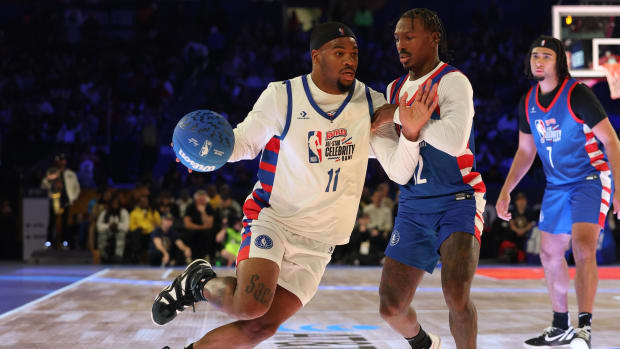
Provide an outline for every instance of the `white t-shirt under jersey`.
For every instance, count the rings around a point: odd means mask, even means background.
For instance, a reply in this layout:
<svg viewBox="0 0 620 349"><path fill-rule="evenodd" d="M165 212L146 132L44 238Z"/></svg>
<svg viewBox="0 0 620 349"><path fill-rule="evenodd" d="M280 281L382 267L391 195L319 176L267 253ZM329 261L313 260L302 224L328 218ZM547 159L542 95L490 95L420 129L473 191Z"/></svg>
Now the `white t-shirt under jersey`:
<svg viewBox="0 0 620 349"><path fill-rule="evenodd" d="M349 103L335 119L329 120L318 113L311 104L304 90L301 77L291 79L292 101L290 126L284 138L279 141L279 151L273 185L270 192L269 207L262 208L258 218L251 223L259 225L261 221L278 224L287 231L329 244L342 244L347 243L354 224L366 174L367 160L372 151L392 179L400 183L408 182L415 168L418 148L401 137L401 142L392 127L385 127L371 137L369 108L364 84L356 80L355 91ZM235 127L235 146L229 162L255 158L274 137L281 136L286 126L287 118L288 97L285 83L275 82L270 84L261 95L246 119ZM321 90L313 83L311 76L307 75L308 88L317 106L327 113L337 110L349 94L332 95ZM320 163L312 163L309 159L309 132L322 131L324 154ZM330 144L351 143L353 151L342 158L331 156L327 149L329 137L335 137ZM374 110L387 102L382 94L370 89L370 94ZM260 180L253 189L261 189ZM344 132L346 137L333 136Z"/></svg>

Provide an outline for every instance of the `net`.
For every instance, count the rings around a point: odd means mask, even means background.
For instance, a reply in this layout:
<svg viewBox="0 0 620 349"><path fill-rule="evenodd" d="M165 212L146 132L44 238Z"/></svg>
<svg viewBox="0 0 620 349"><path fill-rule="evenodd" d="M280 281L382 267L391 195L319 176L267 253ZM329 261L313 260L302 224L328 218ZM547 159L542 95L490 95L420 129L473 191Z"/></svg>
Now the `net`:
<svg viewBox="0 0 620 349"><path fill-rule="evenodd" d="M606 76L610 90L610 94L612 99L616 99L620 98L620 62L615 62L613 63L607 63L603 65L606 71Z"/></svg>

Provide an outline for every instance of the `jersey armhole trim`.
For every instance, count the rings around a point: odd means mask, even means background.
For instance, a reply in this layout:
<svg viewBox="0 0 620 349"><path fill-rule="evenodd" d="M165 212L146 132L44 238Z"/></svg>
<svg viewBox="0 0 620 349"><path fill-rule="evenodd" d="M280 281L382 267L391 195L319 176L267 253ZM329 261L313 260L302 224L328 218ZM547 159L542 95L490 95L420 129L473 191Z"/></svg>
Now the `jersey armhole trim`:
<svg viewBox="0 0 620 349"><path fill-rule="evenodd" d="M292 115L292 92L290 79L286 81L287 101L287 106L286 121L284 129L279 139L283 140L288 132L290 126Z"/></svg>
<svg viewBox="0 0 620 349"><path fill-rule="evenodd" d="M530 122L529 113L529 103L531 96L532 90L533 92L534 87L532 86L528 92L525 101L525 112L527 121L529 127Z"/></svg>
<svg viewBox="0 0 620 349"><path fill-rule="evenodd" d="M365 86L365 91L368 104L369 111L369 115L372 121L372 118L374 114L374 109L372 100L370 90L368 86Z"/></svg>
<svg viewBox="0 0 620 349"><path fill-rule="evenodd" d="M398 97L401 89L405 82L408 77L408 74L406 74L395 80L392 86L392 89L390 97L390 104L398 104Z"/></svg>
<svg viewBox="0 0 620 349"><path fill-rule="evenodd" d="M439 84L442 78L446 75L452 72L460 72L456 68L451 66L446 63L445 62L442 66L423 82L418 86L424 86L430 79L432 85L433 83ZM412 96L410 100L408 101L406 105L411 106L413 103L418 92L417 90ZM439 114L439 106L438 104L437 109L437 114ZM439 79L435 82L433 81L439 76ZM449 68L447 69L444 71L445 68Z"/></svg>
<svg viewBox="0 0 620 349"><path fill-rule="evenodd" d="M567 99L567 103L569 112L572 117L576 122L580 124L584 124L584 121L577 117L572 108L571 101L571 96L574 89L578 84L576 81L570 88L568 92Z"/></svg>

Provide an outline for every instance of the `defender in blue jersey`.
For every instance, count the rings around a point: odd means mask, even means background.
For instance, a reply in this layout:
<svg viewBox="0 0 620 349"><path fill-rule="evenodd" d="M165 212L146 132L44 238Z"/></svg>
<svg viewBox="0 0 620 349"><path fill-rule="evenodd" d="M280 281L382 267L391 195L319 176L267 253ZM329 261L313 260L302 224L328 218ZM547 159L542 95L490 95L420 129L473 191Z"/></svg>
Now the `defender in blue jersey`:
<svg viewBox="0 0 620 349"><path fill-rule="evenodd" d="M506 220L512 219L508 209L511 192L530 168L537 153L540 157L547 180L538 226L542 230L540 255L553 310L553 323L539 336L526 340L524 346L535 348L570 345L572 349L591 348L591 318L598 280L596 260L596 249L599 233L604 226L606 216L613 201L614 214L618 212L619 196L613 189L613 183L618 181L620 173L620 145L617 135L600 103L588 87L571 78L563 45L559 40L548 36L539 36L531 46L526 62L525 74L539 82L522 97L519 108L519 146L496 206L499 217ZM571 327L568 313L567 298L569 283L568 267L564 256L571 240L577 271L575 282L579 312L579 325L576 330Z"/></svg>
<svg viewBox="0 0 620 349"><path fill-rule="evenodd" d="M476 348L477 314L470 296L470 287L478 262L485 201L485 187L481 176L475 169L473 128L473 90L466 75L439 59L439 48L445 48L446 38L442 23L435 12L425 9L414 9L403 13L396 26L394 36L401 63L408 72L388 86L386 99L400 105L393 118L398 128L402 124L404 137L417 143L419 150L418 162L410 181L400 186L399 207L390 241L387 248L380 287L380 312L385 321L408 341L412 348L440 348L440 338L423 330L418 321L416 312L410 305L416 290L425 272L432 273L440 257L442 262L441 275L443 294L449 310L450 329L458 348ZM414 108L417 96L432 85L437 91L438 107L420 131L411 133L406 130L407 117L401 111Z"/></svg>

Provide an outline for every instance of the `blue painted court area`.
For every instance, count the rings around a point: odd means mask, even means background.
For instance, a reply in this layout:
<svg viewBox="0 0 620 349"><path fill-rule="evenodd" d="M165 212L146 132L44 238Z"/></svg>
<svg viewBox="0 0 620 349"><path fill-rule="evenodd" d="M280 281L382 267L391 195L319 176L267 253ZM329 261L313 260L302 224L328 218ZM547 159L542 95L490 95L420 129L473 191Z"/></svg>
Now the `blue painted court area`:
<svg viewBox="0 0 620 349"><path fill-rule="evenodd" d="M103 269L101 266L71 266L67 265L57 266L25 265L12 265L0 265L0 296L3 300L0 303L0 315L42 297L68 285L78 281Z"/></svg>

